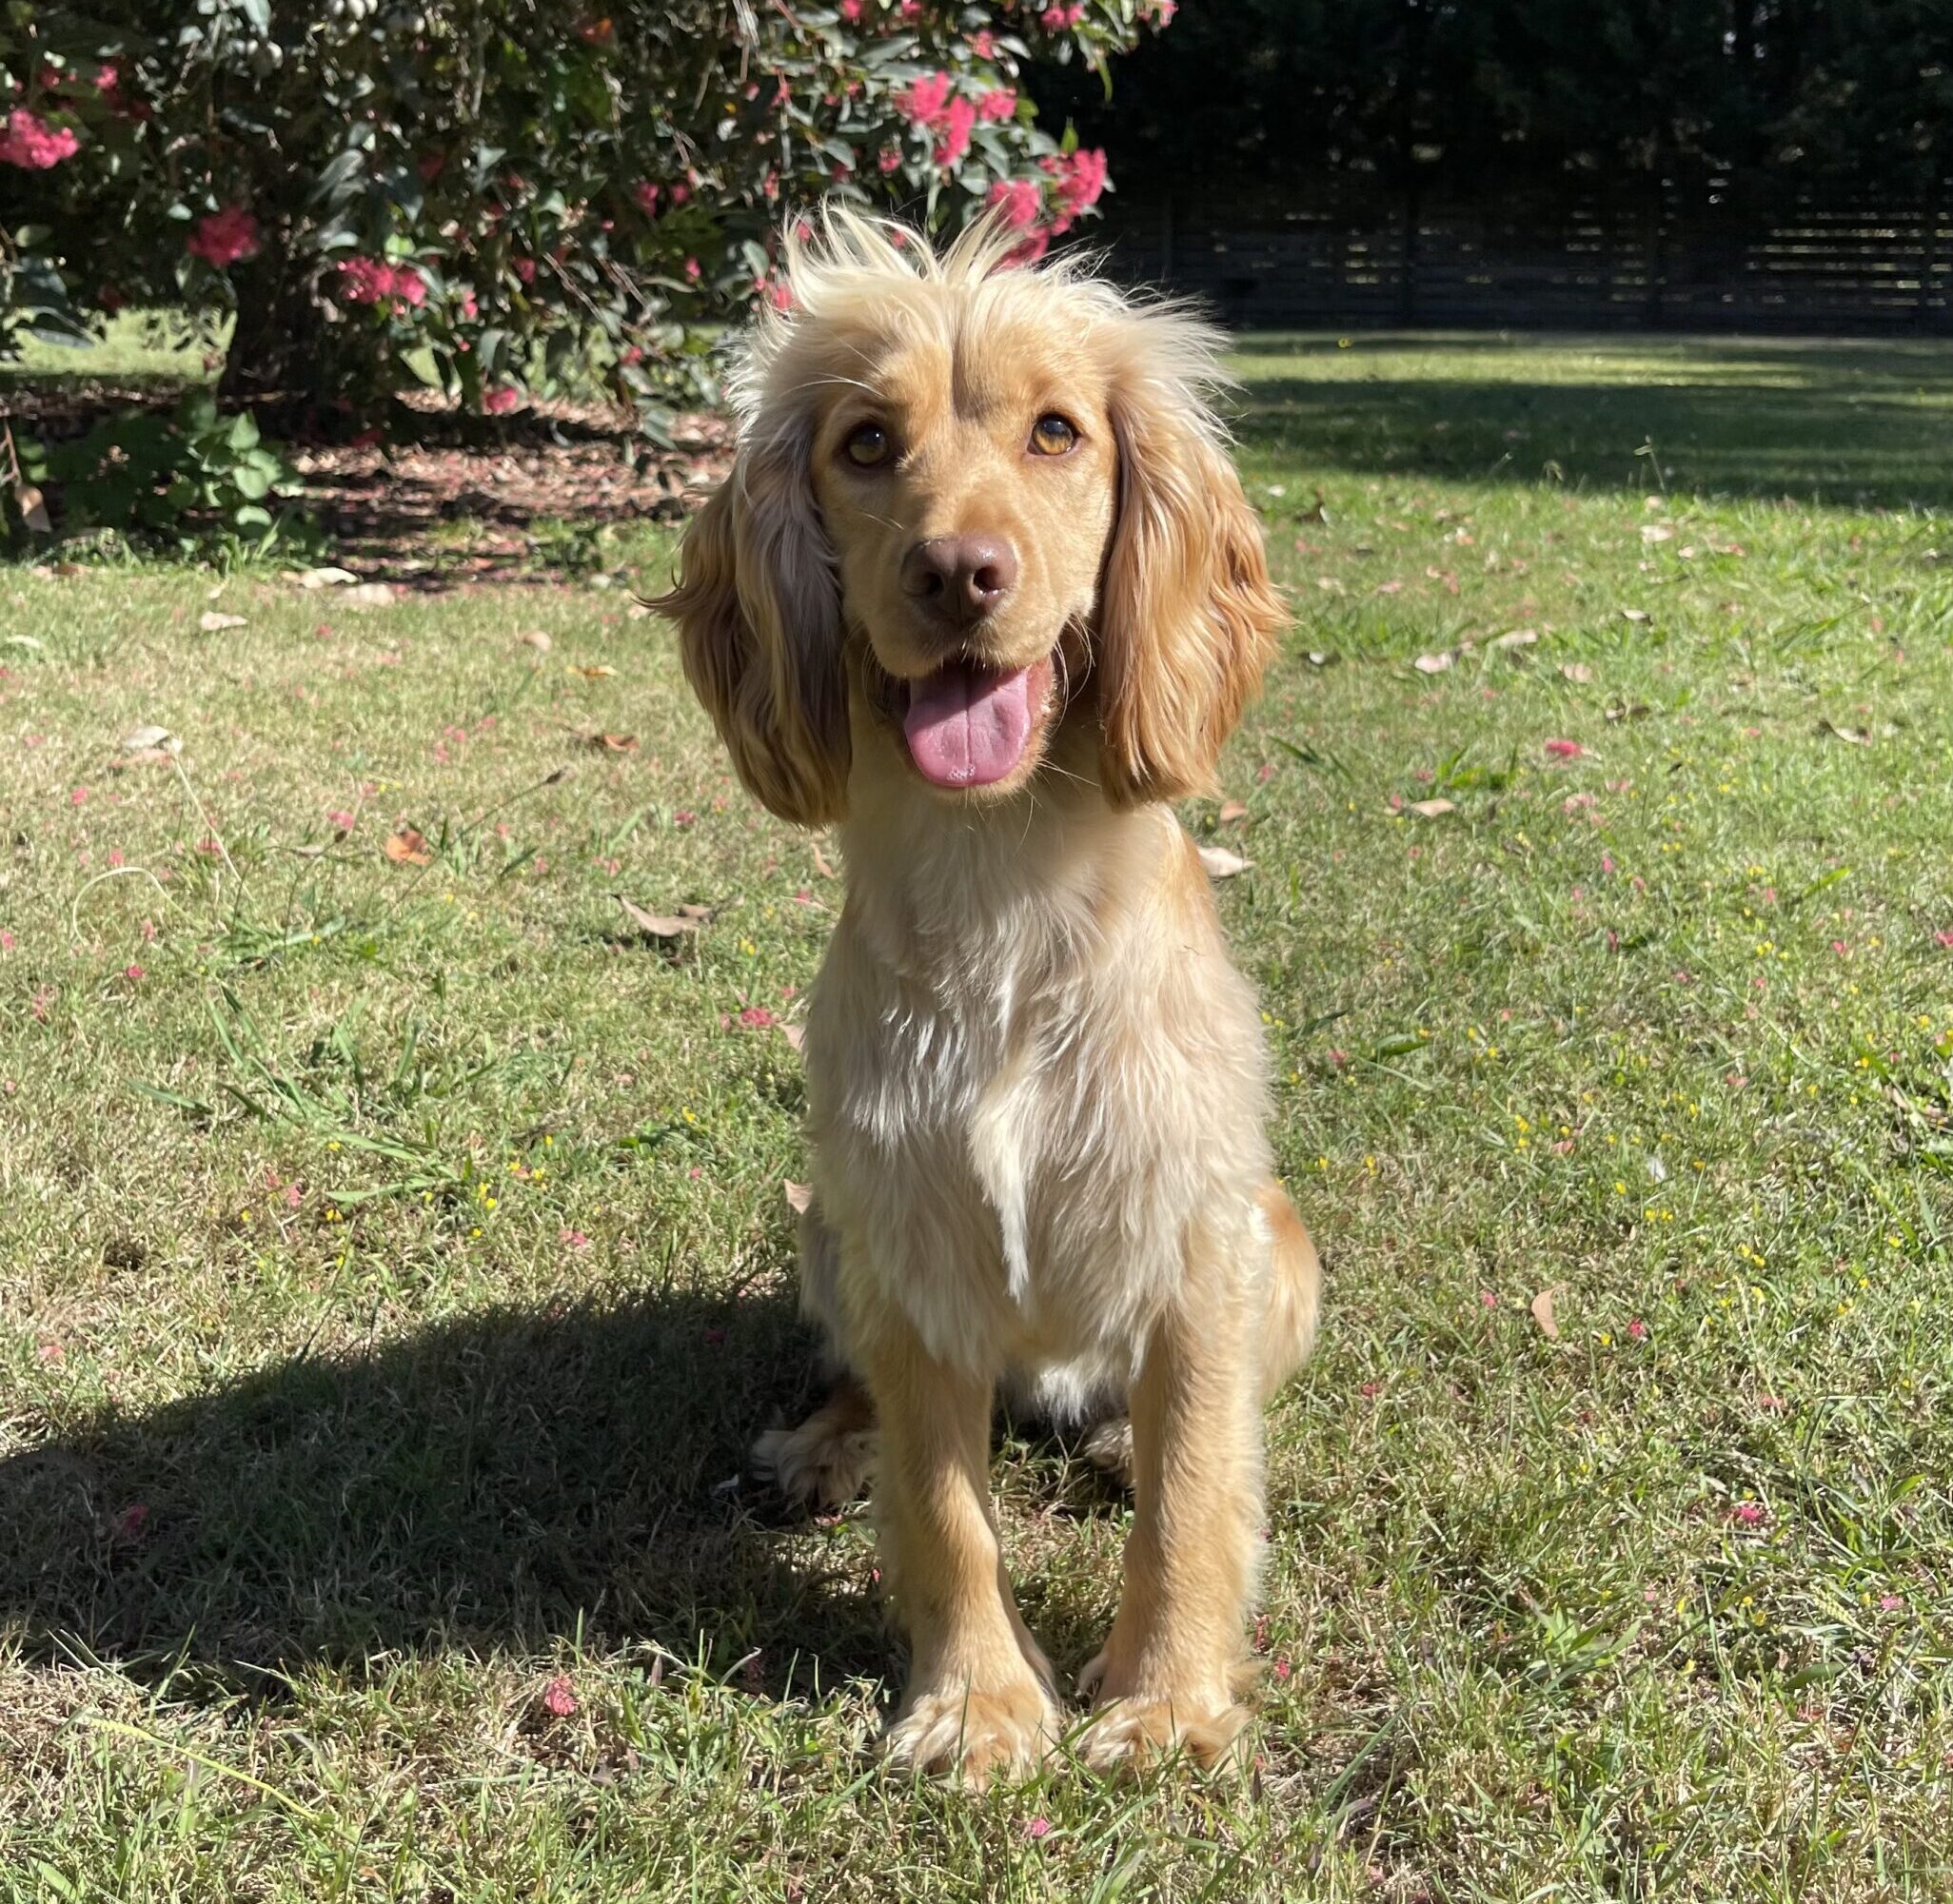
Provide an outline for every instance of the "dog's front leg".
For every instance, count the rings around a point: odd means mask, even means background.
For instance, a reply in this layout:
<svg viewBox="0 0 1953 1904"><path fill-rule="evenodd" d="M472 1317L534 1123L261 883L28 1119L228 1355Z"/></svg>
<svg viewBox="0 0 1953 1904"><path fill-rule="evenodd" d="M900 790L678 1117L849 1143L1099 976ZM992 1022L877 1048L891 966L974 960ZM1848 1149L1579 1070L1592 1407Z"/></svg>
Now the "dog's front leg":
<svg viewBox="0 0 1953 1904"><path fill-rule="evenodd" d="M1096 1690L1097 1713L1081 1744L1087 1761L1106 1771L1161 1751L1182 1749L1206 1767L1232 1760L1247 1716L1233 1697L1243 1664L1245 1622L1254 1587L1262 1510L1261 1352L1253 1324L1257 1310L1211 1242L1195 1239L1184 1299L1156 1325L1131 1397L1135 1519L1126 1551L1122 1600L1105 1646L1081 1676L1082 1690Z"/></svg>
<svg viewBox="0 0 1953 1904"><path fill-rule="evenodd" d="M1017 1614L1000 1552L987 1487L992 1384L929 1357L908 1324L891 1314L855 1345L881 1423L881 1462L874 1492L883 1567L913 1652L907 1690L885 1743L890 1760L929 1774L955 1775L980 1788L996 1772L1029 1768L1059 1733L1048 1665Z"/></svg>

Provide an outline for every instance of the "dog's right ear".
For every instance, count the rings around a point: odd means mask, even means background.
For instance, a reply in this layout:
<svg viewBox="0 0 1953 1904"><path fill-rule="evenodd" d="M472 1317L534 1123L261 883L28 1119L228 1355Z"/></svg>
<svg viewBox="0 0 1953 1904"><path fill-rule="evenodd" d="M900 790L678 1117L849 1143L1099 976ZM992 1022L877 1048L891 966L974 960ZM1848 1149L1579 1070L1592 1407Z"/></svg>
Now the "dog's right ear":
<svg viewBox="0 0 1953 1904"><path fill-rule="evenodd" d="M837 576L800 458L786 444L745 447L732 473L690 524L681 544L679 578L673 589L651 604L677 622L685 674L717 725L743 785L774 814L796 824L819 827L842 817L851 756Z"/></svg>

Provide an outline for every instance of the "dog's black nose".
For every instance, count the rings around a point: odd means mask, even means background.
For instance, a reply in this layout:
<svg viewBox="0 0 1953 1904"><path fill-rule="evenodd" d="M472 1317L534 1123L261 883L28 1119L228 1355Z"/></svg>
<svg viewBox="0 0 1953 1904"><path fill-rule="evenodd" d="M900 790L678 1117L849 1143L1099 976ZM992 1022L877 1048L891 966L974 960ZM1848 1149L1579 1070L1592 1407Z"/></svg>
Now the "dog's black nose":
<svg viewBox="0 0 1953 1904"><path fill-rule="evenodd" d="M969 627L995 611L1015 585L1019 569L1016 553L1008 541L991 535L959 535L925 539L913 546L903 560L900 579L907 595L927 610L956 627Z"/></svg>

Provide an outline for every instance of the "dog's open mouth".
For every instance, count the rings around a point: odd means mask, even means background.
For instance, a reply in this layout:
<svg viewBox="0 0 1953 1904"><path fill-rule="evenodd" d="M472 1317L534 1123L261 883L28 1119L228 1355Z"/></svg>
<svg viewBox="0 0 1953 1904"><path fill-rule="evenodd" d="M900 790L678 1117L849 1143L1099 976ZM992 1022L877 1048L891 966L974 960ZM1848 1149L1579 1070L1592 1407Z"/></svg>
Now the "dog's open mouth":
<svg viewBox="0 0 1953 1904"><path fill-rule="evenodd" d="M931 675L906 681L907 702L900 719L913 762L923 777L936 786L957 790L994 785L1010 777L1023 762L1042 716L1054 672L1047 657L1026 668L999 671L970 660L955 660Z"/></svg>

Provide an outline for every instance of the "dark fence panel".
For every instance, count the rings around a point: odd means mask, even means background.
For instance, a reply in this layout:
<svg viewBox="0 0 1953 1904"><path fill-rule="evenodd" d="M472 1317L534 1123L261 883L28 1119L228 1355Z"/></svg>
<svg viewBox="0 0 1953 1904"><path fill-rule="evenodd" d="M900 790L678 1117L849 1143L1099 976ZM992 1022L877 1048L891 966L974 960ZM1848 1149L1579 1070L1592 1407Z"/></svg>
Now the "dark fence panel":
<svg viewBox="0 0 1953 1904"><path fill-rule="evenodd" d="M1643 327L1777 331L1953 334L1953 180L1906 206L1838 196L1768 209L1741 204L1728 182L1712 176L1682 186L1673 180L1634 199L1502 196L1489 202L1404 201L1350 179L1302 184L1291 198L1273 187L1117 201L1101 229L1116 274L1200 296L1234 326Z"/></svg>

